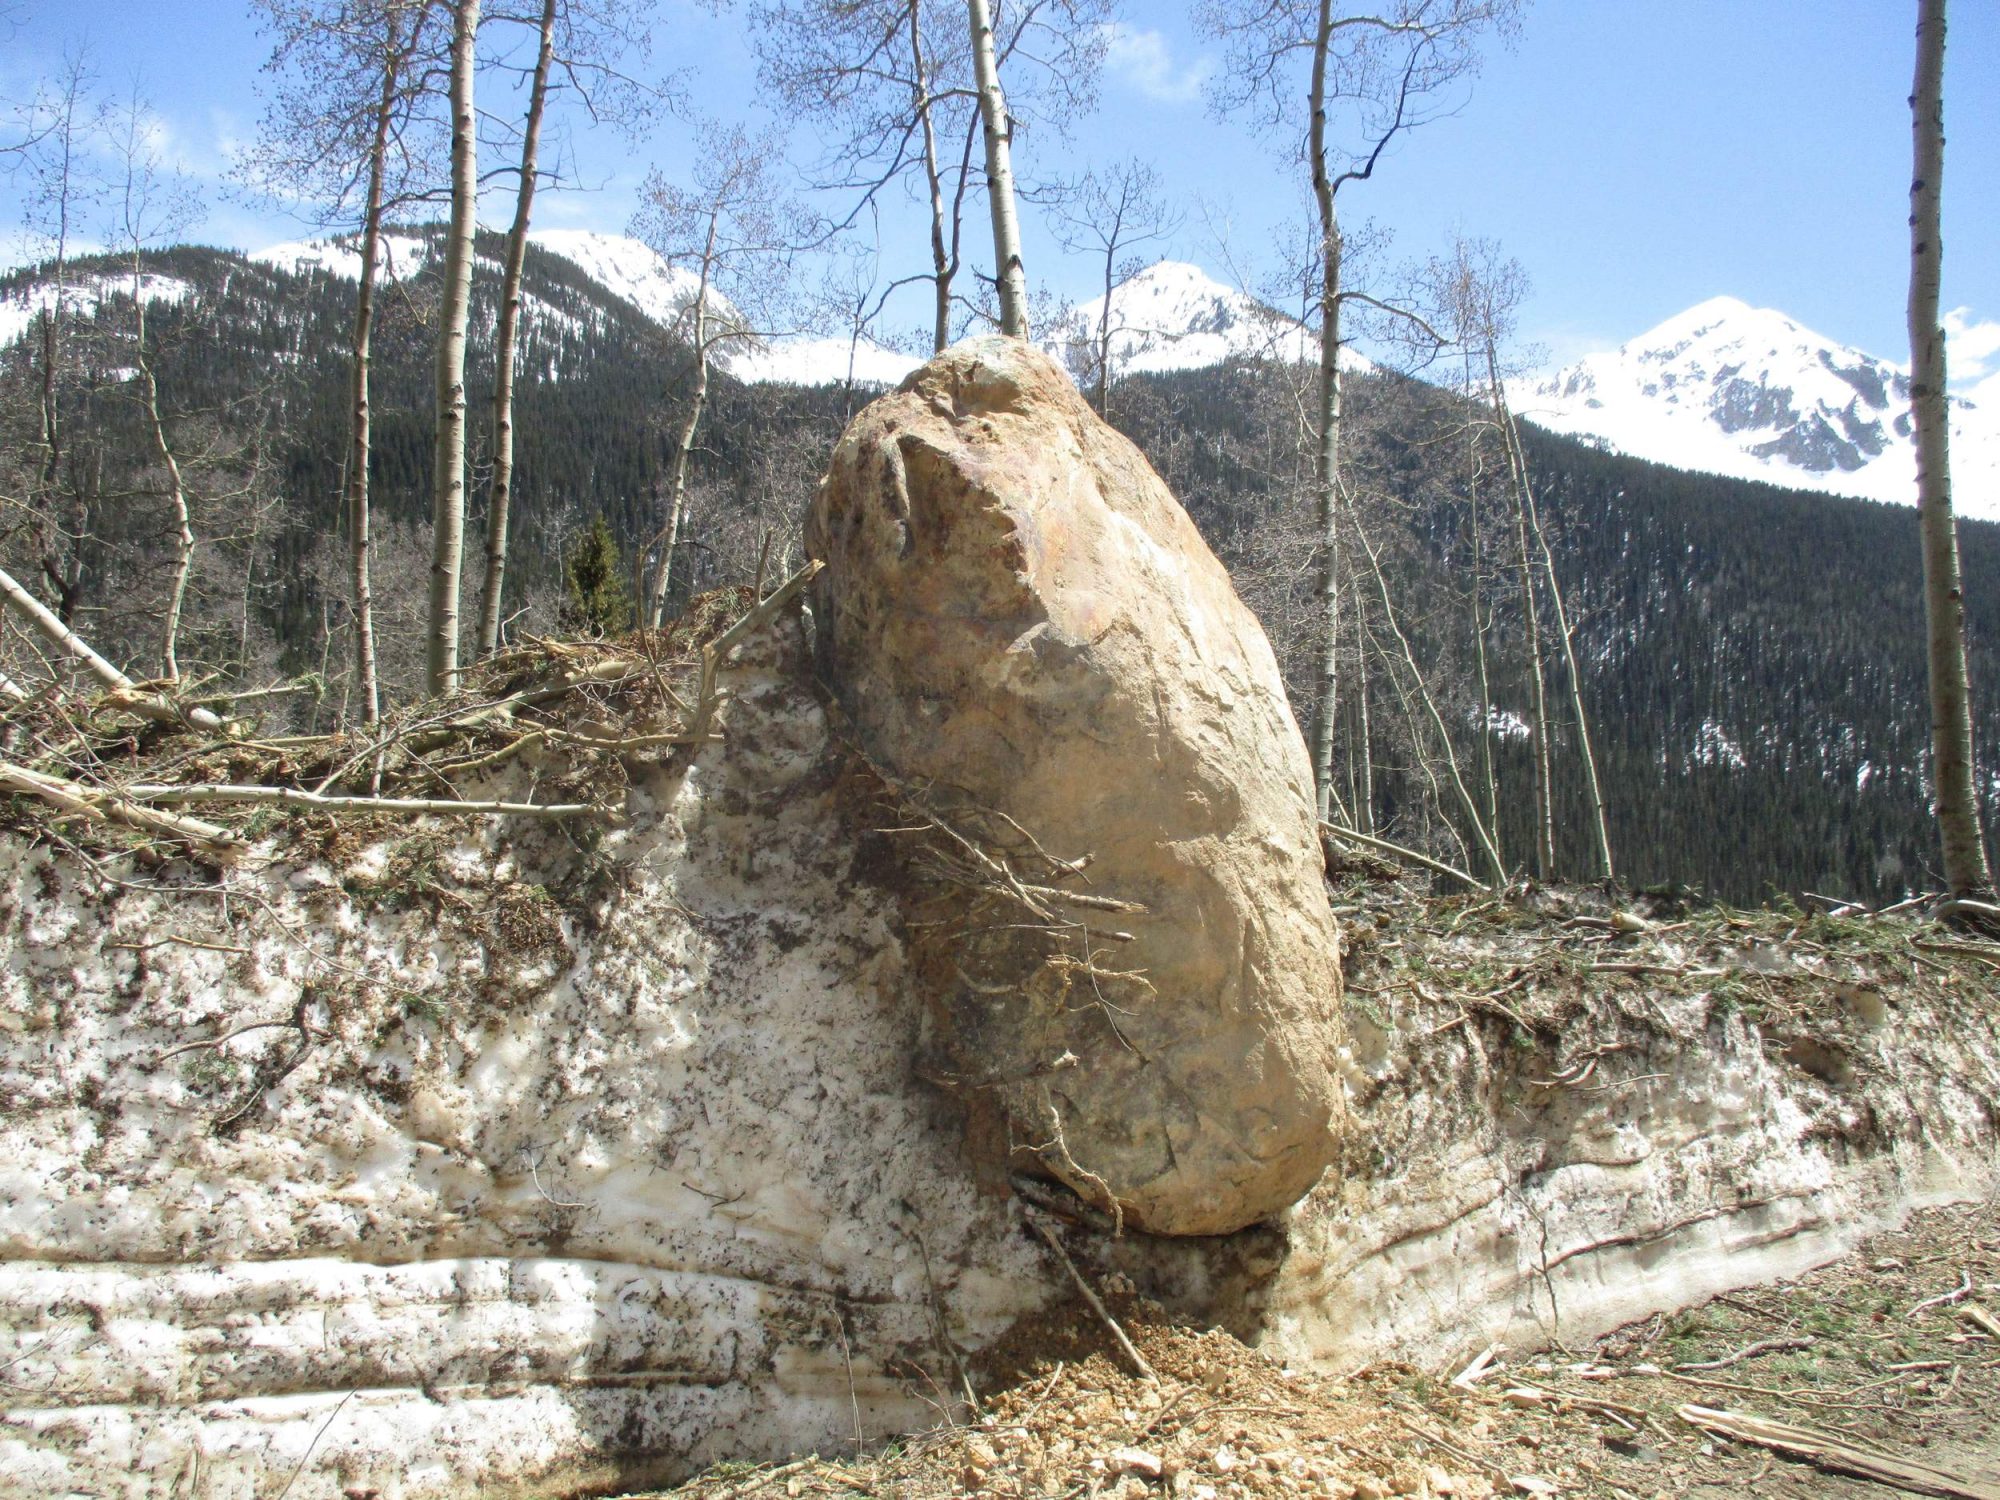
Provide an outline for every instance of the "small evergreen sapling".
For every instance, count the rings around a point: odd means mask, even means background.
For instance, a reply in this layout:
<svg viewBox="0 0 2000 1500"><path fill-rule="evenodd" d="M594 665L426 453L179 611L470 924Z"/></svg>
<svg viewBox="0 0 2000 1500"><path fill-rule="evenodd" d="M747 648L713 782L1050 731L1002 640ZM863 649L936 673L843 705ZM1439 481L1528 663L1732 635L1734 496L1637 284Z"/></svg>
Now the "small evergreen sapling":
<svg viewBox="0 0 2000 1500"><path fill-rule="evenodd" d="M632 607L624 582L625 571L621 551L604 517L598 515L570 560L566 575L566 598L559 614L564 630L595 638L610 636L629 628Z"/></svg>

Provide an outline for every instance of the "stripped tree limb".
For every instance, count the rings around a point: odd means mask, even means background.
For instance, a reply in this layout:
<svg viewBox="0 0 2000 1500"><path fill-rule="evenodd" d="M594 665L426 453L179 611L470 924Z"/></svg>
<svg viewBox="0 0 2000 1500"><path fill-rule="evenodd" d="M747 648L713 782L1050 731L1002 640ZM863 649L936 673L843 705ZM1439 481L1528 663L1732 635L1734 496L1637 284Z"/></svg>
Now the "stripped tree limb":
<svg viewBox="0 0 2000 1500"><path fill-rule="evenodd" d="M1373 835L1363 834L1323 819L1319 825L1337 838L1370 847L1408 861L1433 872L1447 876L1480 891L1489 891L1493 888L1464 871Z"/></svg>
<svg viewBox="0 0 2000 1500"><path fill-rule="evenodd" d="M179 706L165 697L142 690L134 681L99 654L9 574L0 569L0 598L28 620L37 631L84 667L109 690L114 705L159 722L184 724L213 732L223 732L223 719L205 708Z"/></svg>
<svg viewBox="0 0 2000 1500"><path fill-rule="evenodd" d="M716 675L724 656L753 632L775 618L826 567L823 561L815 559L802 568L704 647L695 712L687 733L690 743L705 743L710 720L723 701L715 686Z"/></svg>
<svg viewBox="0 0 2000 1500"><path fill-rule="evenodd" d="M147 808L116 794L9 763L0 762L0 786L38 797L66 813L95 821L116 822L147 831L221 847L234 846L240 839L232 831L207 822Z"/></svg>
<svg viewBox="0 0 2000 1500"><path fill-rule="evenodd" d="M315 810L391 813L461 813L548 817L576 816L602 811L592 804L551 804L382 797L329 796L298 788L206 783L198 784L136 784L125 789L132 798L167 804L228 803L282 806Z"/></svg>

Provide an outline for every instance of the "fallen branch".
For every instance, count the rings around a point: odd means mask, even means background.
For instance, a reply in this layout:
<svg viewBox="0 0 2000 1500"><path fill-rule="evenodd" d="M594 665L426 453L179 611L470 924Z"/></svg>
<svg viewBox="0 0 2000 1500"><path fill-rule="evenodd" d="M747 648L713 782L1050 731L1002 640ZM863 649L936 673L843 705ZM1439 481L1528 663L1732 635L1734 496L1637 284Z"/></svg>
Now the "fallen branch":
<svg viewBox="0 0 2000 1500"><path fill-rule="evenodd" d="M156 1066L183 1054L199 1050L218 1049L231 1040L254 1031L281 1028L296 1028L309 1034L315 1034L295 1017L284 1020L250 1023L233 1029L217 1037L188 1043L158 1054L154 1060Z"/></svg>
<svg viewBox="0 0 2000 1500"><path fill-rule="evenodd" d="M1913 946L1927 950L1969 957L2000 970L2000 950L1970 943L1939 941L1913 938L1909 939Z"/></svg>
<svg viewBox="0 0 2000 1500"><path fill-rule="evenodd" d="M1363 845L1408 861L1433 872L1447 876L1482 892L1490 892L1491 886L1464 871L1394 843L1322 820L1321 827L1338 838Z"/></svg>
<svg viewBox="0 0 2000 1500"><path fill-rule="evenodd" d="M602 811L592 804L551 804L411 798L330 796L297 788L206 783L202 784L136 784L126 789L130 796L157 803L229 803L283 806L302 809L362 813L460 813L559 818Z"/></svg>
<svg viewBox="0 0 2000 1500"><path fill-rule="evenodd" d="M182 706L160 695L143 691L133 680L100 655L6 571L0 569L0 598L21 614L46 638L60 647L109 690L112 704L156 721L187 725L212 732L223 731L223 719L207 709Z"/></svg>
<svg viewBox="0 0 2000 1500"><path fill-rule="evenodd" d="M1973 1325L1992 1338L2000 1341L2000 1320L1977 1303L1969 1303L1958 1311L1960 1319Z"/></svg>
<svg viewBox="0 0 2000 1500"><path fill-rule="evenodd" d="M1767 1353L1794 1351L1814 1347L1817 1339L1807 1336L1764 1339L1721 1358L1707 1361L1678 1363L1673 1368L1678 1371L1695 1372L1720 1370Z"/></svg>
<svg viewBox="0 0 2000 1500"><path fill-rule="evenodd" d="M715 686L716 675L724 657L752 633L768 623L808 585L825 567L824 561L812 560L790 577L767 597L759 602L702 649L702 659L695 710L688 732L689 743L705 743L709 721L720 706L722 699Z"/></svg>
<svg viewBox="0 0 2000 1500"><path fill-rule="evenodd" d="M1931 1466L1861 1449L1831 1434L1745 1414L1688 1405L1676 1409L1680 1418L1696 1428L1799 1457L1825 1471L1857 1476L1915 1493L1961 1500L2000 1500L2000 1486Z"/></svg>
<svg viewBox="0 0 2000 1500"><path fill-rule="evenodd" d="M1918 1313L1934 1306L1948 1306L1956 1304L1970 1295L1973 1289L1972 1279L1969 1271L1962 1271L1962 1283L1958 1288L1921 1301L1913 1306L1906 1316L1913 1317Z"/></svg>
<svg viewBox="0 0 2000 1500"><path fill-rule="evenodd" d="M119 795L20 766L0 761L0 786L38 797L66 813L94 821L119 823L146 831L220 847L238 844L238 835L215 824L146 807Z"/></svg>
<svg viewBox="0 0 2000 1500"><path fill-rule="evenodd" d="M1082 1277L1052 1229L1040 1219L1029 1216L1029 1223L1054 1252L1087 1303L1109 1330L1137 1373L1144 1379L1157 1383L1158 1376L1093 1290Z"/></svg>

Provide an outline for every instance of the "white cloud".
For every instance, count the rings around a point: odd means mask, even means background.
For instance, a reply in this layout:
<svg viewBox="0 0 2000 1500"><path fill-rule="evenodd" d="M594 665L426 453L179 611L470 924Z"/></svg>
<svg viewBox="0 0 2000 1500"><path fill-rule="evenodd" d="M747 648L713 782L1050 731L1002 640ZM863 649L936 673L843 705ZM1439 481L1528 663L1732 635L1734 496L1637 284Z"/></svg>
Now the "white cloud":
<svg viewBox="0 0 2000 1500"><path fill-rule="evenodd" d="M2000 373L2000 321L1980 319L1974 316L1968 307L1959 307L1946 312L1941 320L1946 334L1948 371L1954 385L1964 382L1979 382Z"/></svg>
<svg viewBox="0 0 2000 1500"><path fill-rule="evenodd" d="M1209 59L1200 57L1185 65L1176 61L1170 41L1162 32L1115 22L1108 27L1107 64L1112 74L1141 95L1162 103L1188 103L1197 99L1213 67Z"/></svg>

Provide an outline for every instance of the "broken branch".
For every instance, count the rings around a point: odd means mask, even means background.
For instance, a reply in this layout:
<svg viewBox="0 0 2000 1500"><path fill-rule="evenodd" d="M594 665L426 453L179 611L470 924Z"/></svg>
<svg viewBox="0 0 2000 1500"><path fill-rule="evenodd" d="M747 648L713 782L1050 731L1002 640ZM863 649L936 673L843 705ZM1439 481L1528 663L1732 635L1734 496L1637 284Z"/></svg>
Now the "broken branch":
<svg viewBox="0 0 2000 1500"><path fill-rule="evenodd" d="M1136 1372L1144 1379L1157 1383L1158 1376L1075 1266L1052 1229L1040 1219L1029 1216L1029 1223L1054 1252L1087 1303L1108 1329Z"/></svg>
<svg viewBox="0 0 2000 1500"><path fill-rule="evenodd" d="M1482 892L1491 891L1491 886L1462 870L1376 836L1361 833L1327 821L1322 821L1320 826L1338 838L1387 853L1431 871L1454 879Z"/></svg>
<svg viewBox="0 0 2000 1500"><path fill-rule="evenodd" d="M2000 1500L2000 1486L1945 1470L1862 1449L1830 1434L1745 1414L1688 1405L1678 1408L1677 1415L1697 1428L1801 1458L1826 1471L1854 1475L1919 1494L1948 1497L1952 1500Z"/></svg>

